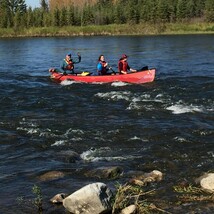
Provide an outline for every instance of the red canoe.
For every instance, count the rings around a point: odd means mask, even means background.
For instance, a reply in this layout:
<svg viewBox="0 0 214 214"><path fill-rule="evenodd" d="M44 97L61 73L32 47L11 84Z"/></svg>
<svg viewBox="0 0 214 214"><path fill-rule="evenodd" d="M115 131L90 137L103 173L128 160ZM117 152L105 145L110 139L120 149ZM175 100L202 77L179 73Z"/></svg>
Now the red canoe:
<svg viewBox="0 0 214 214"><path fill-rule="evenodd" d="M139 84L151 82L154 80L156 71L154 68L148 70L135 72L123 75L116 74L116 75L93 76L87 75L85 75L90 73L84 72L82 74L74 75L70 74L64 75L61 73L55 71L55 69L49 69L49 72L51 72L51 74L50 78L55 81L57 82L61 82L65 80L69 80L74 81L88 83L102 83L121 82L132 83Z"/></svg>

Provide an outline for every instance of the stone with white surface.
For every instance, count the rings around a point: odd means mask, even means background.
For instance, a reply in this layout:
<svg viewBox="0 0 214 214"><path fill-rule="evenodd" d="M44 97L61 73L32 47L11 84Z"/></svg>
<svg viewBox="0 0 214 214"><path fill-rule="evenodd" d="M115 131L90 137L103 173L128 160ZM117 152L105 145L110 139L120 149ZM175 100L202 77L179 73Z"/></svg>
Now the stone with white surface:
<svg viewBox="0 0 214 214"><path fill-rule="evenodd" d="M112 192L111 191L104 183L98 182L97 183L93 183L85 186L67 197L63 200L63 206L70 212L76 214L96 214L109 212L112 209L111 206L110 200L112 196Z"/></svg>

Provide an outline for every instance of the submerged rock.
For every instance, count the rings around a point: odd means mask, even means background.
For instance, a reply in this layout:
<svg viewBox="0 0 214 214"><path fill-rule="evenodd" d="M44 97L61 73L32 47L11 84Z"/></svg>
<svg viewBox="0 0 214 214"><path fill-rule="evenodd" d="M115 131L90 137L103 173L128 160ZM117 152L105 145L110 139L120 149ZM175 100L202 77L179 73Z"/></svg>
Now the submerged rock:
<svg viewBox="0 0 214 214"><path fill-rule="evenodd" d="M107 179L115 179L120 177L123 172L123 169L120 167L114 166L116 167L102 167L92 170L89 171L84 174L88 177L96 177L102 179L102 178Z"/></svg>
<svg viewBox="0 0 214 214"><path fill-rule="evenodd" d="M72 150L68 150L66 151L62 151L56 154L56 157L59 159L61 159L65 162L70 163L74 163L81 160L81 158L79 154Z"/></svg>
<svg viewBox="0 0 214 214"><path fill-rule="evenodd" d="M40 181L49 181L61 178L63 178L65 175L66 174L60 171L51 171L46 173L45 173L41 175L38 177Z"/></svg>

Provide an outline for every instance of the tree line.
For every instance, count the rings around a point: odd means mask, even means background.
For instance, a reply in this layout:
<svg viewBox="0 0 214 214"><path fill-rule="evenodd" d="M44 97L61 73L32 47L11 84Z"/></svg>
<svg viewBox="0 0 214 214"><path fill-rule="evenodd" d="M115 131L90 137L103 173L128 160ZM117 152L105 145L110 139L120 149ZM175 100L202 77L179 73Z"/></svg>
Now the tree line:
<svg viewBox="0 0 214 214"><path fill-rule="evenodd" d="M165 23L188 22L195 20L200 20L208 22L214 22L214 0L113 0L81 1L81 6L72 1L68 1L64 5L62 0L54 7L53 1L41 0L40 3L40 7L32 9L32 8L26 6L25 0L0 0L0 13L1 17L0 22L0 28L20 28L43 27L53 27L76 26L98 25L119 24L137 24L146 22L151 23Z"/></svg>

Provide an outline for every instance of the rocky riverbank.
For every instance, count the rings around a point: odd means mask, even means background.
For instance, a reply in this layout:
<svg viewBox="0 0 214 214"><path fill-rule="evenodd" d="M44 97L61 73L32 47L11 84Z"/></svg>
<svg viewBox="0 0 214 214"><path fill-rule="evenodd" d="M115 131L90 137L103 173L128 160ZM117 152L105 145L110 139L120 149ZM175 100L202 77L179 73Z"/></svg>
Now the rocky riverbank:
<svg viewBox="0 0 214 214"><path fill-rule="evenodd" d="M55 208L55 211L64 209L72 213L83 213L81 214L91 213L95 214L102 213L122 214L159 213L182 213L182 210L187 209L187 207L195 213L195 209L194 204L197 204L203 212L198 213L203 213L206 211L214 210L214 195L214 173L206 173L192 181L188 181L184 178L178 182L177 181L165 182L165 178L170 176L158 170L154 170L149 172L135 171L126 172L119 166L113 166L111 167L101 167L94 169L85 170L83 173L86 178L94 179L96 182L92 182L76 191L72 192L68 191L64 193L59 193L50 199L51 203L60 205ZM37 178L39 182L50 182L54 180L61 179L66 176L73 176L61 171L50 171L42 174ZM63 157L70 162L76 162L81 161L81 157L75 152L70 151L68 157L68 153L64 154ZM115 182L115 189L110 188L107 181ZM36 205L42 211L42 201ZM171 191L171 196L165 193ZM122 179L124 182L120 183Z"/></svg>
<svg viewBox="0 0 214 214"><path fill-rule="evenodd" d="M185 179L180 184L172 186L172 191L174 191L174 196L172 201L164 200L164 195L160 196L164 191L165 186L159 186L157 189L157 183L161 184L164 179L163 173L157 170L147 173L139 172L135 172L132 178L128 180L125 184L122 184L117 187L116 191L112 191L105 183L99 182L92 183L85 186L73 193L69 195L66 193L60 193L49 200L55 204L62 204L66 210L67 210L71 213L84 213L82 214L91 213L95 214L104 213L120 214L161 213L175 213L182 211L182 207L189 203L207 203L204 207L204 209L214 209L213 200L214 202L214 173L207 173L203 175L195 180L195 186L186 182ZM118 177L118 178L122 176L122 172L120 167L114 167L110 168L97 169L96 176L109 179ZM53 172L53 178L55 178L57 173ZM95 175L94 170L90 175ZM51 174L47 174L49 178Z"/></svg>

